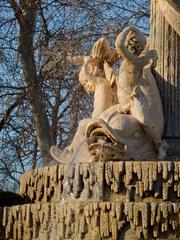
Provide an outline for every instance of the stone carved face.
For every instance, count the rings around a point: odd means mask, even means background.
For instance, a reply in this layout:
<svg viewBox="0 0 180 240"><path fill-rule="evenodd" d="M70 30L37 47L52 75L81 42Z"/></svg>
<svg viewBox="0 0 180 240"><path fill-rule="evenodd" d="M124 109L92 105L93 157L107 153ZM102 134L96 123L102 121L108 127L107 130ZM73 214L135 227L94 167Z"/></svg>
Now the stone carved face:
<svg viewBox="0 0 180 240"><path fill-rule="evenodd" d="M95 83L92 81L88 81L84 80L83 83L81 80L81 83L88 94L89 93L93 93L95 90Z"/></svg>
<svg viewBox="0 0 180 240"><path fill-rule="evenodd" d="M146 44L146 38L144 34L140 31L137 28L136 31L131 31L128 35L126 40L125 45L128 49L129 51L138 56L139 55L140 55L145 48Z"/></svg>

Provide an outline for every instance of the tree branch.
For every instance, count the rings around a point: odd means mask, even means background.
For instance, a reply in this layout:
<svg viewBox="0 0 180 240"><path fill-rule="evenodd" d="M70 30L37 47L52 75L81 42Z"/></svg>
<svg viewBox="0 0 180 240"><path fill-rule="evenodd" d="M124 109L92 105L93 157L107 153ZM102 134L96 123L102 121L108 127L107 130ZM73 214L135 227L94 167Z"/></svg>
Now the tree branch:
<svg viewBox="0 0 180 240"><path fill-rule="evenodd" d="M24 19L21 7L17 4L15 0L9 0L10 5L14 12L15 16L19 22L20 23L22 23Z"/></svg>
<svg viewBox="0 0 180 240"><path fill-rule="evenodd" d="M8 119L11 113L17 106L21 104L25 97L25 93L24 92L20 94L20 95L12 105L10 106L9 107L3 117L0 122L0 130L1 132Z"/></svg>

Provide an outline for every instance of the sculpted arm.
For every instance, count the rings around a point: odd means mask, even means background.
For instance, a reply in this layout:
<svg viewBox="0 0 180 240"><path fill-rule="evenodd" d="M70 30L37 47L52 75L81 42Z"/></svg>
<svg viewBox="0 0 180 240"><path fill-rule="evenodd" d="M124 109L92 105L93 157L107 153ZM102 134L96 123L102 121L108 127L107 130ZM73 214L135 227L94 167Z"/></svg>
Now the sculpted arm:
<svg viewBox="0 0 180 240"><path fill-rule="evenodd" d="M147 52L143 55L140 55L141 53L144 49L146 45L146 39L143 33L139 31L136 27L132 26L130 26L121 32L118 36L115 44L118 54L129 60L131 63L139 68L142 68L151 62L152 67L156 67L157 61L157 54L155 49L153 49Z"/></svg>
<svg viewBox="0 0 180 240"><path fill-rule="evenodd" d="M69 61L75 64L78 64L83 65L84 61L84 56L69 56L67 57L68 61Z"/></svg>
<svg viewBox="0 0 180 240"><path fill-rule="evenodd" d="M139 57L139 61L138 59L140 66L141 64L142 68L150 63L151 63L151 67L156 67L157 65L158 56L156 50L154 49L152 49L150 50L143 55Z"/></svg>
<svg viewBox="0 0 180 240"><path fill-rule="evenodd" d="M120 56L124 56L122 57L126 58L134 64L136 64L138 60L138 57L128 50L127 45L126 47L127 39L130 33L136 30L137 29L133 26L131 26L127 28L122 31L118 36L116 40L115 45L117 52L119 55Z"/></svg>

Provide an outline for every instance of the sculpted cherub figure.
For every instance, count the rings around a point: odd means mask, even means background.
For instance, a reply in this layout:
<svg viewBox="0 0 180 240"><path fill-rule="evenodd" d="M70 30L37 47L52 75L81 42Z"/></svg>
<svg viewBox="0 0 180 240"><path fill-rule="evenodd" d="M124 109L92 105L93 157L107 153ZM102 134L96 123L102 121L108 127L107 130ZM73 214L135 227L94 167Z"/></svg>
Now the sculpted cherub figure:
<svg viewBox="0 0 180 240"><path fill-rule="evenodd" d="M157 52L153 49L141 54L145 48L146 44L146 39L143 33L133 26L130 26L121 32L118 36L115 43L116 49L119 55L123 57L123 61L120 68L118 78L116 82L117 84L117 92L120 111L131 114L133 116L141 123L146 133L151 139L159 153L159 158L163 158L165 155L167 146L166 142L161 140L163 132L164 126L163 110L162 109L161 101L157 85L151 71L151 67L156 67L157 61Z"/></svg>
<svg viewBox="0 0 180 240"><path fill-rule="evenodd" d="M132 26L127 28L119 34L116 40L116 54L112 54L109 50L107 43L104 39L100 39L94 44L91 56L81 56L71 57L72 62L83 64L79 75L79 80L87 92L94 92L94 109L91 118L81 120L78 127L77 131L71 144L64 153L69 158L65 159L60 150L55 145L51 149L51 154L53 158L60 162L64 162L68 163L71 159L75 159L76 153L88 136L102 136L96 134L107 134L108 139L109 137L115 145L119 142L119 144L125 147L122 148L127 159L133 157L140 159L148 156L150 157L154 156L154 146L159 154L159 158L163 158L166 155L167 143L161 139L163 134L164 122L162 107L158 87L151 71L151 68L156 66L157 60L156 50L152 50L142 53L146 45L146 39L143 33L136 28ZM117 59L117 54L123 58L118 77L115 75L111 66ZM116 82L117 88L118 104L114 105L112 98L112 87ZM91 160L87 157L84 161Z"/></svg>
<svg viewBox="0 0 180 240"><path fill-rule="evenodd" d="M90 56L79 56L69 57L70 61L77 64L82 64L81 70L79 74L79 80L82 86L83 86L87 93L94 93L94 108L92 113L92 117L88 119L84 119L80 121L78 129L70 146L65 150L73 154L79 145L85 138L85 131L87 124L94 120L98 118L100 114L113 105L113 100L112 85L105 77L104 69L104 65L106 62L110 65L113 65L115 61L117 61L118 56L116 52L111 52L107 42L104 38L100 38L93 46L92 51ZM64 162L62 155L62 151L56 146L51 146L51 154L53 158L60 162Z"/></svg>
<svg viewBox="0 0 180 240"><path fill-rule="evenodd" d="M103 38L98 39L93 46L90 56L80 56L70 57L70 61L71 61L77 64L82 64L82 66L79 75L79 80L82 86L83 86L87 93L94 93L94 109L92 115L92 119L98 118L99 115L105 110L114 104L113 97L115 98L112 87L114 82L112 80L108 81L106 78L104 70L104 65L108 64L109 65L111 66L117 61L118 57L116 51L110 51L107 41Z"/></svg>

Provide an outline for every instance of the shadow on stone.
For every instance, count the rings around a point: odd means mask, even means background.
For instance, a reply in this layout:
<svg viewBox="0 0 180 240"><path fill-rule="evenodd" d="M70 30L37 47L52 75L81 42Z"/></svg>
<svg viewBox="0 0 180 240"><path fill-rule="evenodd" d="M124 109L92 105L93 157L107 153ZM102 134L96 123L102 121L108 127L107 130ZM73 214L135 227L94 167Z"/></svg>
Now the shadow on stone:
<svg viewBox="0 0 180 240"><path fill-rule="evenodd" d="M30 199L29 199L26 197L24 197L16 193L12 192L9 192L4 191L0 192L0 207L10 206L19 205L30 203L31 203Z"/></svg>

